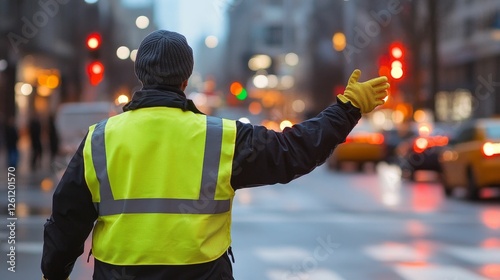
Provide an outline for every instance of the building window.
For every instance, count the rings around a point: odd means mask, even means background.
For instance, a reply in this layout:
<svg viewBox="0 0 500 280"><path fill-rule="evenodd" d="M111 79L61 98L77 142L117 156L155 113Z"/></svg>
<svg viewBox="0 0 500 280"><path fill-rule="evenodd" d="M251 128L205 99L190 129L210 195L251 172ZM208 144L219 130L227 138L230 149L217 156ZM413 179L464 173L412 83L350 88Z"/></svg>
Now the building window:
<svg viewBox="0 0 500 280"><path fill-rule="evenodd" d="M266 27L264 34L264 40L266 45L271 46L281 46L283 43L283 26L277 25L272 25L274 26L270 26Z"/></svg>

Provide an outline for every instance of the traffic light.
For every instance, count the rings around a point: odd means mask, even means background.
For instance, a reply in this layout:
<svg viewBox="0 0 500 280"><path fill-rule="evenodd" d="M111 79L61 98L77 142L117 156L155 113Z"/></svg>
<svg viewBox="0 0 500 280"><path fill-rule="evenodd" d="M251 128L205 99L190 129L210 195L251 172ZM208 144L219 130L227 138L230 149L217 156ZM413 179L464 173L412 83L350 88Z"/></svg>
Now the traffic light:
<svg viewBox="0 0 500 280"><path fill-rule="evenodd" d="M245 100L248 96L247 90L243 87L241 83L237 82L233 82L230 86L230 92L234 95L235 95L237 99L241 100Z"/></svg>
<svg viewBox="0 0 500 280"><path fill-rule="evenodd" d="M382 55L379 59L379 75L381 76L385 76L389 78L391 73L390 63L390 59L388 55Z"/></svg>
<svg viewBox="0 0 500 280"><path fill-rule="evenodd" d="M101 34L97 32L92 32L87 36L86 41L86 46L88 50L90 61L87 65L87 72L90 84L94 86L98 85L103 79L104 75L104 66L100 59L99 53L102 42Z"/></svg>
<svg viewBox="0 0 500 280"><path fill-rule="evenodd" d="M96 60L89 63L87 67L87 71L89 78L90 84L94 86L98 85L102 80L104 75L104 66L101 62Z"/></svg>
<svg viewBox="0 0 500 280"><path fill-rule="evenodd" d="M88 36L86 42L87 48L92 51L97 51L99 48L101 44L101 37L99 33L95 32L88 34Z"/></svg>
<svg viewBox="0 0 500 280"><path fill-rule="evenodd" d="M404 57L405 51L403 45L399 42L395 42L390 45L389 51L390 59L390 75L392 79L398 80L402 79L405 73Z"/></svg>

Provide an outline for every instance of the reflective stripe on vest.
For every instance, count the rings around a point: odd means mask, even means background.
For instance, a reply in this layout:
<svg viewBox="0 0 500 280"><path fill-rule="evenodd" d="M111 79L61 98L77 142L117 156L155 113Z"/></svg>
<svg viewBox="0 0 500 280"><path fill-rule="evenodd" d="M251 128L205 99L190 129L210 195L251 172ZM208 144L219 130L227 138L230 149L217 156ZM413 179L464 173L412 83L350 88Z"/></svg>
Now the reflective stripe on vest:
<svg viewBox="0 0 500 280"><path fill-rule="evenodd" d="M120 214L141 213L174 213L197 214L216 214L230 211L230 200L214 200L217 182L222 143L222 119L214 117L207 116L205 154L203 162L203 168L199 200L186 199L162 198L114 199L111 189L107 169L106 151L105 142L105 128L108 120L104 120L96 124L91 140L91 149L93 162L96 175L100 185L100 203L95 203L98 212L100 216Z"/></svg>

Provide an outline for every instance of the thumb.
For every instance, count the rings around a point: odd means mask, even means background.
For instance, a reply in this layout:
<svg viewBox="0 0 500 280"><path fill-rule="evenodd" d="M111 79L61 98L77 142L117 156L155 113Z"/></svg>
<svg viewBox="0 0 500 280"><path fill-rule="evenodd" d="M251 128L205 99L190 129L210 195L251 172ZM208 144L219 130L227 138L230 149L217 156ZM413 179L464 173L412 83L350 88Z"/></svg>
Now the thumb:
<svg viewBox="0 0 500 280"><path fill-rule="evenodd" d="M358 80L361 74L361 71L359 69L355 69L352 73L350 77L348 82L349 84L353 84L357 83Z"/></svg>

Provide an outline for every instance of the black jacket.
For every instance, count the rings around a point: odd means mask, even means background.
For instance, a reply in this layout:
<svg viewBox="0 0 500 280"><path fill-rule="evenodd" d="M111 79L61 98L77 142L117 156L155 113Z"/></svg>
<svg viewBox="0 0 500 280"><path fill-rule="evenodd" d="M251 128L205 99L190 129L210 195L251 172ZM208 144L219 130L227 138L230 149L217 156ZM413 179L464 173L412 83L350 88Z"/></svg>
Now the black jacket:
<svg viewBox="0 0 500 280"><path fill-rule="evenodd" d="M236 122L237 129L231 183L235 190L245 188L280 183L286 183L309 172L326 161L336 146L343 141L361 117L360 111L351 105L339 102L328 107L316 117L295 125L280 132L269 130L264 127ZM98 215L92 202L91 195L84 178L83 147L84 139L68 166L54 193L52 215L45 225L43 253L41 264L43 274L50 280L65 279L70 273L77 258L83 253L84 243L93 227ZM124 267L111 265L95 260L94 279L132 279L136 280L147 279L184 279L188 280L203 279L232 279L232 269L228 254L224 255L218 259L210 263L182 266L128 266ZM182 91L172 88L157 88L138 91L129 103L124 107L124 111L160 106L180 108L201 114L191 101L187 99Z"/></svg>

